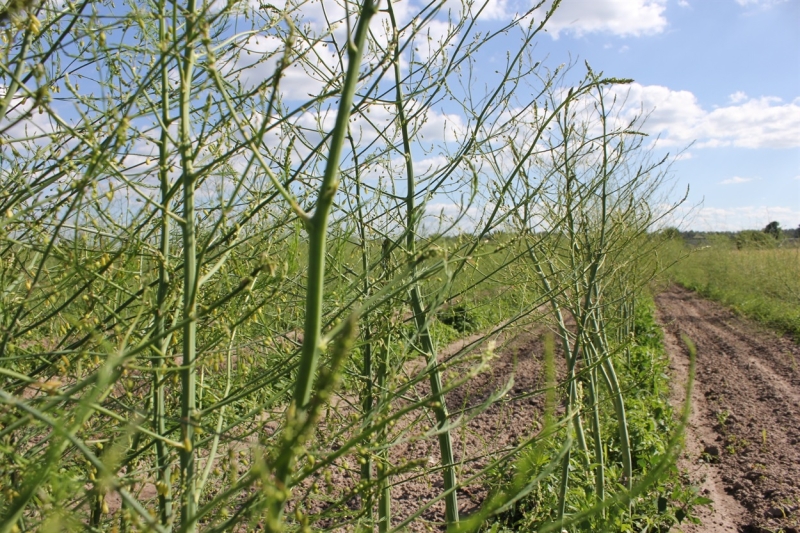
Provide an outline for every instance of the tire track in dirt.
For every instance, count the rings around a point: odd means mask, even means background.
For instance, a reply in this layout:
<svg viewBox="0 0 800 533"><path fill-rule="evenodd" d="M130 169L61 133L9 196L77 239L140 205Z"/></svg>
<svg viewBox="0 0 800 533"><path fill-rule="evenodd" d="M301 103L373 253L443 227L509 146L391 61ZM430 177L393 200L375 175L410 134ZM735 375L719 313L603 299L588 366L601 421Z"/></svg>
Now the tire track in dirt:
<svg viewBox="0 0 800 533"><path fill-rule="evenodd" d="M789 340L759 328L719 305L705 300L685 289L672 287L656 298L659 320L665 331L665 343L672 361L676 398L680 398L688 369L688 353L680 338L681 334L687 334L697 346L697 371L693 401L693 411L686 437L686 449L681 466L708 497L715 501L714 510L700 515L704 525L683 527L686 532L773 532L797 533L800 529L800 373L800 348Z"/></svg>

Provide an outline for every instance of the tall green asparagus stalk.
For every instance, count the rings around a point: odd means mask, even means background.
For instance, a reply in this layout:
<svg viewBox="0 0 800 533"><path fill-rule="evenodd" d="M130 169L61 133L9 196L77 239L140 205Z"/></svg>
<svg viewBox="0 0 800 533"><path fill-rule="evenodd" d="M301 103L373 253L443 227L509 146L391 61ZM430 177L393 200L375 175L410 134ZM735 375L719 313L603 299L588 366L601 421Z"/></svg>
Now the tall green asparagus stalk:
<svg viewBox="0 0 800 533"><path fill-rule="evenodd" d="M416 252L416 230L418 225L419 213L415 204L416 191L408 123L405 113L400 66L400 48L398 44L395 48L394 67L397 116L401 130L407 182L406 201L406 250L410 273L413 283L410 289L412 311L424 354L428 361L428 368L434 412L437 421L438 437L443 470L443 477L445 493L445 517L448 528L455 525L459 522L459 514L456 488L457 484L451 435L447 426L449 418L445 397L442 392L442 384L436 352L428 327L428 318L424 309L420 287L417 281ZM398 28L391 1L387 6L394 34L398 36Z"/></svg>
<svg viewBox="0 0 800 533"><path fill-rule="evenodd" d="M306 291L304 335L294 394L293 407L290 411L291 423L303 422L308 414L316 372L323 341L322 328L323 297L326 266L326 247L329 216L339 185L339 167L343 146L347 137L349 121L371 18L377 13L378 5L376 1L366 0L362 7L354 35L348 41L348 64L330 145L323 179L318 192L314 213L305 220L309 235L308 264L308 279ZM275 467L276 485L284 491L283 497L278 498L271 507L268 528L280 528L293 460L293 453L282 454L280 462Z"/></svg>
<svg viewBox="0 0 800 533"><path fill-rule="evenodd" d="M170 100L169 65L167 61L163 61L161 67L161 102L162 126L158 149L159 151L158 167L161 195L160 239L160 253L158 271L157 303L154 322L155 348L156 356L153 364L156 369L153 374L153 420L155 433L166 436L165 372L168 348L171 335L166 335L166 302L170 285L170 217L167 211L170 209L170 184L168 170L168 161L170 146L168 127L170 120ZM172 494L170 458L169 449L162 440L158 439L156 445L157 486L159 505L159 518L162 525L167 525L172 518ZM167 23L166 2L161 0L159 7L159 39L165 43L167 36Z"/></svg>
<svg viewBox="0 0 800 533"><path fill-rule="evenodd" d="M197 255L195 209L195 190L197 182L194 169L194 154L192 148L192 125L191 108L192 90L195 62L196 0L188 0L185 13L185 40L180 68L180 118L179 149L182 170L183 208L182 234L183 238L183 353L181 373L182 388L181 397L181 430L183 446L180 453L181 477L181 521L187 533L191 533L196 530L195 515L197 507L195 454L194 447L194 421L196 405L196 337L197 315Z"/></svg>

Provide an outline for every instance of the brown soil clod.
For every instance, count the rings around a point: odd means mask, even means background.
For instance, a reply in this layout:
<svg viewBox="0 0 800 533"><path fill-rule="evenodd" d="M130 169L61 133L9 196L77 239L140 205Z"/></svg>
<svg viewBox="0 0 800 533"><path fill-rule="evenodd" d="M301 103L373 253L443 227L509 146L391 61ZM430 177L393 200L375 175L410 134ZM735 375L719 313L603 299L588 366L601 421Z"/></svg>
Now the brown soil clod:
<svg viewBox="0 0 800 533"><path fill-rule="evenodd" d="M692 414L686 436L686 447L681 464L695 483L700 483L702 494L715 501L713 510L700 515L703 525L682 527L685 532L795 532L800 530L800 462L800 372L792 363L800 354L800 347L785 338L764 330L719 305L701 298L690 291L672 286L656 298L659 319L665 331L665 345L671 358L676 385L675 398L679 401L688 371L688 352L679 338L684 333L697 345L697 359L695 389L692 399Z"/></svg>

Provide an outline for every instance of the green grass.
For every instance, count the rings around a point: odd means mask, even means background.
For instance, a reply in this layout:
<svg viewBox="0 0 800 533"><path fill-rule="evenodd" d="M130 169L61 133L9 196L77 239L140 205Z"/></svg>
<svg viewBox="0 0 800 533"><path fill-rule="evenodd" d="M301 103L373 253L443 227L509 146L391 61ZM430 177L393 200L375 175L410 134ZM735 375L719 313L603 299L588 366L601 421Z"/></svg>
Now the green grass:
<svg viewBox="0 0 800 533"><path fill-rule="evenodd" d="M672 252L687 254L667 271L671 280L727 306L740 313L780 332L792 335L796 340L800 340L800 247L774 247L770 248L748 247L738 249L726 239L713 242L708 246L697 249L675 248Z"/></svg>

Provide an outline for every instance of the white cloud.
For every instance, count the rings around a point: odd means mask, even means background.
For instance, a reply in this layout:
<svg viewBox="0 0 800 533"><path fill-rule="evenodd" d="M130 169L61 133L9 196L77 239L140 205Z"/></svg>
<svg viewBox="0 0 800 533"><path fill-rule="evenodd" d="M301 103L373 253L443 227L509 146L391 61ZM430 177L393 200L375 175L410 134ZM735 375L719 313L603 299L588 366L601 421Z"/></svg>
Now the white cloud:
<svg viewBox="0 0 800 533"><path fill-rule="evenodd" d="M462 115L442 112L430 107L424 107L418 100L408 100L406 110L414 150L419 148L428 153L436 147L446 143L462 141L467 133L467 124ZM385 104L375 103L362 108L360 112L353 115L349 124L349 129L357 146L364 147L374 146L371 150L382 150L386 146L394 146L400 142L400 132L397 126L397 116L394 104ZM299 115L289 123L297 137L293 147L293 154L302 159L310 155L313 148L323 141L326 134L334 128L338 108L334 106L310 109ZM271 148L286 147L290 137L275 127L265 136L265 145ZM417 172L432 173L439 164L447 160L428 157L424 166L414 165ZM259 115L251 120L255 129L264 118ZM403 174L402 165L398 165L399 172ZM377 172L374 178L382 173Z"/></svg>
<svg viewBox="0 0 800 533"><path fill-rule="evenodd" d="M439 155L413 161L413 168L415 175L419 178L435 172L443 168L448 164L449 160L446 156Z"/></svg>
<svg viewBox="0 0 800 533"><path fill-rule="evenodd" d="M455 114L441 113L432 109L428 110L424 118L424 122L419 128L418 135L426 141L436 141L441 140L449 142L458 140L463 138L466 132L466 126L461 115Z"/></svg>
<svg viewBox="0 0 800 533"><path fill-rule="evenodd" d="M463 139L466 133L466 126L463 115L441 112L429 107L425 108L416 100L408 101L406 112L410 122L409 126L414 135L414 143L428 145L439 141L450 142ZM366 144L383 135L389 138L395 137L400 133L395 130L396 112L394 104L373 104L368 107L368 120L363 114L353 117L350 128L359 144ZM316 127L317 113L307 112L304 118L309 128ZM322 126L322 131L328 131L332 129L335 115L330 112L326 124Z"/></svg>
<svg viewBox="0 0 800 533"><path fill-rule="evenodd" d="M747 100L747 94L741 91L737 91L729 96L731 103L737 104Z"/></svg>
<svg viewBox="0 0 800 533"><path fill-rule="evenodd" d="M34 99L26 96L19 90L12 98L6 113L0 119L0 130L4 130L7 139L16 139L42 136L35 144L45 143L44 137L55 133L61 129L50 115L54 106L49 106L46 111L43 107L34 108ZM5 98L8 89L6 85L0 83L0 97Z"/></svg>
<svg viewBox="0 0 800 533"><path fill-rule="evenodd" d="M578 36L590 33L609 33L619 36L639 36L661 33L666 29L667 21L664 15L666 7L665 0L563 0L546 27L548 31L554 38L558 38L561 32L569 33ZM546 8L540 8L537 13L537 19L544 14Z"/></svg>
<svg viewBox="0 0 800 533"><path fill-rule="evenodd" d="M749 182L753 181L753 179L744 177L734 176L734 177L720 181L719 184L725 185L738 184Z"/></svg>
<svg viewBox="0 0 800 533"><path fill-rule="evenodd" d="M481 20L503 20L507 21L513 17L516 13L523 12L527 10L526 4L518 0L475 0L469 6L469 17ZM440 12L448 16L460 17L466 2L459 0L445 0L442 4Z"/></svg>
<svg viewBox="0 0 800 533"><path fill-rule="evenodd" d="M272 77L285 52L285 42L275 35L252 35L239 45L243 52L230 61L224 64L223 72L229 79L235 77L246 89L252 89ZM311 49L304 48L304 43L295 43L294 54L303 53L306 59L294 62L284 71L280 83L281 91L288 100L307 100L311 95L318 94L326 84L322 74L336 68L336 58L332 48L328 49L324 43L315 43Z"/></svg>
<svg viewBox="0 0 800 533"><path fill-rule="evenodd" d="M348 62L348 56L344 51L347 38L346 11L342 0L321 0L309 3L298 0L284 0L290 13L303 21L305 39L295 39L289 56L291 63L282 73L280 80L281 94L284 101L305 101L340 83ZM274 75L286 52L286 39L271 31L266 33L245 34L218 60L227 80L236 80L247 89L253 89ZM430 19L423 22L419 19L430 14L431 8L417 12L412 2L399 2L393 6L398 25L405 28L399 36L400 41L409 45L417 61L427 62L434 54L445 52L454 46L460 36L451 20ZM371 64L388 48L395 37L387 13L383 10L371 21L369 38L373 44L365 54L363 64ZM392 82L394 75L393 68L379 71L386 81ZM405 53L401 58L401 70L407 70L410 53ZM493 0L487 8L492 13L501 7ZM408 23L414 14L418 18L413 24Z"/></svg>
<svg viewBox="0 0 800 533"><path fill-rule="evenodd" d="M788 0L735 0L737 4L743 7L757 7L768 8L780 4L784 3Z"/></svg>
<svg viewBox="0 0 800 533"><path fill-rule="evenodd" d="M509 4L509 0L485 0L485 6L479 15L481 19L490 20L501 20L509 17L511 8ZM474 5L471 11L476 12L478 9Z"/></svg>
<svg viewBox="0 0 800 533"><path fill-rule="evenodd" d="M449 21L431 20L425 26L414 38L414 48L417 56L417 60L427 61L436 53L441 51L444 46L453 44L453 26Z"/></svg>
<svg viewBox="0 0 800 533"><path fill-rule="evenodd" d="M439 201L425 204L425 212L421 221L421 231L426 234L441 233L453 235L464 232L474 232L481 224L481 220L486 209L491 209L492 205L485 205L480 207L473 205L465 205L457 202Z"/></svg>
<svg viewBox="0 0 800 533"><path fill-rule="evenodd" d="M737 103L708 110L702 107L695 96L689 91L673 90L663 86L652 85L648 86L635 83L628 86L621 86L616 89L618 96L627 98L622 118L629 119L643 111L649 114L644 130L650 135L661 135L660 146L684 146L696 140L696 148L708 148L730 146L749 148L791 148L800 147L800 97L787 104L777 97L743 98Z"/></svg>
<svg viewBox="0 0 800 533"><path fill-rule="evenodd" d="M688 1L686 0L679 0L677 4L681 7L689 7L690 5Z"/></svg>

